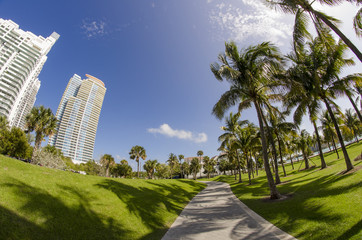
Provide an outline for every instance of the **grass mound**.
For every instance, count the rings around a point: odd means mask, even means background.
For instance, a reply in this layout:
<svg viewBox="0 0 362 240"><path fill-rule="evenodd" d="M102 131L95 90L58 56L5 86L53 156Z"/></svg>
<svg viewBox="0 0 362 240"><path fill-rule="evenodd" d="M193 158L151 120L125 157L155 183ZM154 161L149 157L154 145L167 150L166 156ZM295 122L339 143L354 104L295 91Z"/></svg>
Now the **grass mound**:
<svg viewBox="0 0 362 240"><path fill-rule="evenodd" d="M160 239L165 233L185 206L198 192L204 188L204 184L188 180L148 180L126 179L115 179L81 175L27 164L13 159L0 156L0 239Z"/></svg>
<svg viewBox="0 0 362 240"><path fill-rule="evenodd" d="M324 155L328 168L320 170L320 158L315 156L312 160L318 165L311 169L302 171L292 170L291 165L287 165L287 177L283 177L282 170L279 170L282 183L276 187L286 198L276 201L267 201L269 193L266 177L264 172L256 178L252 180L252 185L248 185L247 176L243 176L243 183L239 184L234 180L234 176L220 176L213 179L215 181L220 181L229 183L234 193L239 199L253 210L278 227L299 239L317 240L321 239L325 240L332 239L342 240L347 239L362 239L362 169L361 171L362 162L353 162L356 170L343 174L346 168L342 153L340 153L341 159L338 160L335 153L329 153ZM351 159L355 158L361 152L362 142L358 144L353 144L347 147ZM297 170L301 162L294 166Z"/></svg>

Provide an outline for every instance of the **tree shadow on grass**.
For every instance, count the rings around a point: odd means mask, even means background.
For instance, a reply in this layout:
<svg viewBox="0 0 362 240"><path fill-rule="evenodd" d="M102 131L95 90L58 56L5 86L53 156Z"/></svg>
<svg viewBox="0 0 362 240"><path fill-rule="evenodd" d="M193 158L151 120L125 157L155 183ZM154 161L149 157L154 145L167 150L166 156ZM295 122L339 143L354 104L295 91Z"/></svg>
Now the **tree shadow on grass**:
<svg viewBox="0 0 362 240"><path fill-rule="evenodd" d="M192 198L198 192L204 188L199 184L195 183L192 181L181 181L192 186L194 190L193 192L187 191L181 187L170 182L161 183L150 180L144 182L154 186L152 187L135 187L115 180L107 179L100 184L97 184L97 186L108 190L116 194L119 199L126 204L126 206L132 214L142 219L142 223L152 231L141 239L161 239L173 222L167 222L169 217L169 213L174 213L175 215L179 215L183 209L183 208Z"/></svg>
<svg viewBox="0 0 362 240"><path fill-rule="evenodd" d="M84 192L65 186L59 186L60 190L65 192L73 198L77 199L77 204L71 205L67 205L57 197L52 196L46 190L31 186L18 180L12 179L12 183L2 185L1 187L9 187L19 198L19 202L25 203L15 213L4 208L0 208L0 221L2 224L0 230L0 238L3 239L112 239L119 239L123 237L127 238L128 231L121 228L119 224L115 224L114 219L99 214L93 211L90 206L90 201ZM22 215L21 217L17 213Z"/></svg>
<svg viewBox="0 0 362 240"><path fill-rule="evenodd" d="M299 231L298 221L305 219L311 223L316 221L325 226L338 226L343 219L345 219L345 214L332 212L328 211L328 208L319 201L319 199L331 196L338 196L358 189L362 187L362 182L354 182L342 185L340 184L334 185L340 181L351 177L353 175L342 175L330 174L321 177L304 179L297 181L292 181L278 187L279 191L283 194L293 193L293 197L287 199L282 201L268 202L262 202L261 199L249 198L243 198L242 201L252 209L270 221L271 221L283 230L287 232L298 232L295 237L303 239L335 239L336 232L324 229L320 229L320 225L311 225L303 231ZM241 188L236 185L231 185L233 192L238 196L246 195L259 196L263 193L267 193L267 190L259 188ZM346 236L351 236L358 233L358 228L362 224L358 222L351 230L346 232ZM353 198L350 203L353 204Z"/></svg>

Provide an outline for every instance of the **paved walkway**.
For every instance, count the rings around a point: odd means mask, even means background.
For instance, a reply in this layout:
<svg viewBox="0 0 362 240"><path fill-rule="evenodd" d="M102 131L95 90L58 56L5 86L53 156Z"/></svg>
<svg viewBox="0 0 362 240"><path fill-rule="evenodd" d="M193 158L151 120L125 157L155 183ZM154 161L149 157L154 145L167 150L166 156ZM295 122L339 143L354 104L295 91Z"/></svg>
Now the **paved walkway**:
<svg viewBox="0 0 362 240"><path fill-rule="evenodd" d="M174 240L178 239L189 240L193 239L202 240L211 240L215 239L222 240L228 239L269 240L283 239L284 240L291 240L296 238L289 235L273 225L255 213L239 200L232 192L228 184L219 182L207 182L208 186L191 200L191 201L185 208L162 239L163 240Z"/></svg>

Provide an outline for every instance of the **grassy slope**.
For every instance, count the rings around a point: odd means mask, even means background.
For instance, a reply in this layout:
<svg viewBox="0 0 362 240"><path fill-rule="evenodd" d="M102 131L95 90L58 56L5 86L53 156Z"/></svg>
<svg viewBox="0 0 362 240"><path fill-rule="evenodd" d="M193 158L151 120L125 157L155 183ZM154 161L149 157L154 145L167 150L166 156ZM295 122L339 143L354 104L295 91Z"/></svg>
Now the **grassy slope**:
<svg viewBox="0 0 362 240"><path fill-rule="evenodd" d="M186 180L147 180L102 178L94 176L86 176L32 165L4 157L0 155L0 239L160 239L171 225L190 199L204 188L204 184Z"/></svg>
<svg viewBox="0 0 362 240"><path fill-rule="evenodd" d="M236 184L233 176L221 176L214 178L214 180L228 182L236 196L243 202L256 212L275 225L299 239L321 239L325 240L330 239L362 239L362 169L353 173L342 175L339 173L346 169L342 153L340 152L341 159L337 160L336 154L326 154L325 159L329 168L319 171L320 161L319 157L315 157L311 160L317 164L317 168L305 171L293 171L290 165L287 165L287 177L281 177L282 184L278 186L278 190L285 195L291 194L293 196L285 200L273 202L264 200L269 195L266 178L263 171L259 177L254 179L251 186L247 185L248 183L246 174L242 175L244 183ZM354 144L348 147L348 151L352 160L362 152L362 141L358 144ZM357 167L362 166L362 161L352 162ZM280 175L283 176L282 168L279 169ZM295 164L296 170L301 165ZM301 169L305 168L303 163Z"/></svg>

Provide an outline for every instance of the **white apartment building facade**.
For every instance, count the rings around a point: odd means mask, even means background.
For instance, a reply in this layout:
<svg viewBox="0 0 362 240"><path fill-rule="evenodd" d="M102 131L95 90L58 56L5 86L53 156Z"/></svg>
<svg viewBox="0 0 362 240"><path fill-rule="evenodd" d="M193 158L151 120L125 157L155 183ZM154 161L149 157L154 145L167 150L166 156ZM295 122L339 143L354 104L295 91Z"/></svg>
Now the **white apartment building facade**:
<svg viewBox="0 0 362 240"><path fill-rule="evenodd" d="M100 114L106 90L104 83L100 80L90 75L86 74L86 79L82 80L80 76L75 74L70 80L60 102L56 115L58 120L57 133L50 138L49 143L51 145L62 151L64 156L69 157L76 163L80 163L88 161L92 159L97 128Z"/></svg>
<svg viewBox="0 0 362 240"><path fill-rule="evenodd" d="M47 59L47 55L54 44L59 39L59 34L53 32L49 37L45 38L41 36L37 36L30 32L21 30L17 24L10 20L5 20L0 18L0 115L6 116L10 125L24 129L25 125L25 117L31 110L35 102L37 93L40 87L40 82L38 77Z"/></svg>

